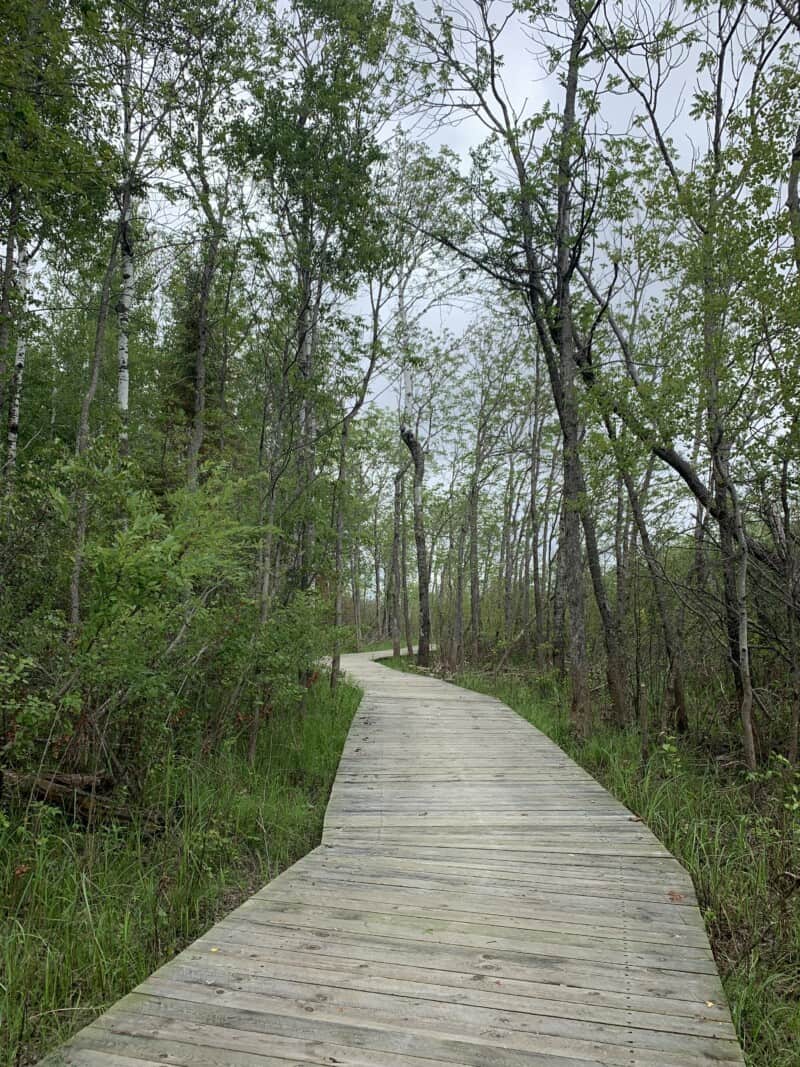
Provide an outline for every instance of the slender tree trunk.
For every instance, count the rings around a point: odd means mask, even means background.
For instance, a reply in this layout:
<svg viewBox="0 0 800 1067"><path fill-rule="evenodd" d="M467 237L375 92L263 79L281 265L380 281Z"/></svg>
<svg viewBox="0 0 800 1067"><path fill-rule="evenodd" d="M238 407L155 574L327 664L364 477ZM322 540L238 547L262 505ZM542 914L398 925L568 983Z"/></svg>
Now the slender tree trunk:
<svg viewBox="0 0 800 1067"><path fill-rule="evenodd" d="M614 609L616 627L621 630L626 615L628 586L628 561L626 551L626 537L627 529L625 499L623 480L618 470L616 480L616 503L614 525L614 546L616 581L616 593Z"/></svg>
<svg viewBox="0 0 800 1067"><path fill-rule="evenodd" d="M621 726L628 721L628 705L624 669L618 635L609 603L601 566L594 519L590 506L580 454L580 424L575 388L577 361L568 289L564 295L560 334L561 344L561 402L559 406L564 446L564 490L565 534L567 556L564 561L570 621L570 641L576 625L575 646L570 655L572 685L577 688L577 701L573 695L573 711L577 728L585 730L591 716L589 697L582 581L583 573L580 564L580 534L573 528L579 524L583 530L588 565L595 599L600 617L606 657L606 670L614 720ZM573 615L574 611L581 611L581 619Z"/></svg>
<svg viewBox="0 0 800 1067"><path fill-rule="evenodd" d="M692 561L688 579L690 585L694 584L698 596L702 595L706 580L705 549L705 522L706 510L700 500L696 499L695 503L692 540ZM692 467L696 469L703 438L703 418L702 407L698 405L695 421L692 450ZM685 631L686 601L681 597L679 608L677 624L678 633L682 635ZM712 488L709 484L708 492L709 496Z"/></svg>
<svg viewBox="0 0 800 1067"><path fill-rule="evenodd" d="M470 629L472 650L471 654L472 662L477 665L480 660L481 640L481 600L480 577L478 531L478 512L479 490L476 470L470 489L468 502L470 591Z"/></svg>
<svg viewBox="0 0 800 1067"><path fill-rule="evenodd" d="M542 569L540 576L540 582L545 588L539 600L539 608L541 612L541 620L537 615L537 634L541 635L541 640L538 664L540 670L545 670L548 665L544 655L544 647L550 645L550 660L554 658L555 650L551 641L551 629L552 618L549 609L554 582L552 545L556 530L556 522L560 523L560 507L550 523L550 513L553 494L555 489L559 455L557 447L553 447L549 473L542 512L542 537L541 541ZM563 675L563 653L561 659L561 672Z"/></svg>
<svg viewBox="0 0 800 1067"><path fill-rule="evenodd" d="M503 628L505 641L510 641L513 636L512 630L513 626L512 614L513 610L513 553L512 549L513 533L513 503L515 492L515 478L513 454L509 462L509 477L507 485L502 537L501 568L500 578L503 597Z"/></svg>
<svg viewBox="0 0 800 1067"><path fill-rule="evenodd" d="M674 709L675 727L680 734L688 731L688 715L680 656L679 642L667 603L664 576L649 534L639 492L629 470L625 467L623 458L618 454L617 459L620 473L626 492L652 583L664 640L668 668L667 679L667 692L671 697ZM617 443L617 435L611 419L605 414L604 419L607 433L613 444Z"/></svg>
<svg viewBox="0 0 800 1067"><path fill-rule="evenodd" d="M563 282L560 302L560 374L561 396L558 404L564 445L564 497L566 558L564 562L570 623L570 665L573 690L573 713L578 730L586 730L591 717L589 696L582 580L583 574L580 564L580 534L576 527L582 527L593 590L600 617L606 657L606 670L614 720L621 726L628 721L628 706L624 670L618 636L609 604L601 566L594 519L590 506L580 453L580 419L575 391L575 380L578 366L568 282ZM561 267L565 278L569 277L566 264ZM561 251L562 258L570 254L567 247Z"/></svg>
<svg viewBox="0 0 800 1067"><path fill-rule="evenodd" d="M436 620L436 628L430 631L435 635L443 668L452 670L452 612L448 610L452 605L450 595L452 588L452 541L448 546L448 551L444 556L438 576L438 595L436 595L437 583L437 573L435 567L431 566L431 587L434 592L432 617Z"/></svg>
<svg viewBox="0 0 800 1067"><path fill-rule="evenodd" d="M796 606L798 583L798 545L792 516L790 495L789 452L784 452L781 461L781 471L780 488L782 519L779 526L779 534L775 539L783 544L785 588L787 592L786 601L786 639L789 652L790 666L788 684L788 696L791 718L787 755L791 766L797 766L800 746L800 648L798 644L798 618ZM788 445L792 432L796 430L798 422L796 416L792 421L784 446Z"/></svg>
<svg viewBox="0 0 800 1067"><path fill-rule="evenodd" d="M560 577L563 581L564 598L569 616L569 660L571 691L571 718L578 732L586 732L591 717L586 640L580 524L585 501L581 498L582 481L579 454L579 434L580 422L575 389L577 354L571 310L570 282L574 252L571 228L572 162L575 150L576 104L586 17L569 4L574 21L565 86L565 101L561 124L558 157L556 242L556 289L554 306L550 306L543 292L539 254L536 244L533 206L528 198L528 181L526 164L518 147L512 146L521 190L520 207L528 280L529 304L545 359L562 432L564 485L561 542L559 549Z"/></svg>
<svg viewBox="0 0 800 1067"><path fill-rule="evenodd" d="M398 471L394 477L393 518L393 530L391 567L393 594L391 600L391 631L393 655L397 659L401 654L401 631L400 622L401 600L403 596L404 580L401 576L402 497L402 489L403 471Z"/></svg>
<svg viewBox="0 0 800 1067"><path fill-rule="evenodd" d="M58 389L56 381L54 381L50 395L50 438L51 442L55 442L57 435L56 431L57 417L57 409Z"/></svg>
<svg viewBox="0 0 800 1067"><path fill-rule="evenodd" d="M559 412L564 447L563 538L561 549L566 604L569 617L569 656L572 722L581 734L588 731L592 713L590 702L580 526L586 502L582 497L583 482L579 456L580 422L575 387L577 364L571 305L570 283L572 256L571 209L572 161L575 150L576 107L584 18L575 18L565 86L565 99L558 154L556 261L556 290L558 367L549 369Z"/></svg>
<svg viewBox="0 0 800 1067"><path fill-rule="evenodd" d="M218 387L218 399L219 409L223 416L220 447L224 448L225 436L225 428L227 412L227 390L229 367L231 355L230 332L231 309L234 281L236 277L237 263L240 249L238 243L234 250L231 264L226 283L224 306L222 314L223 321L221 343L221 357Z"/></svg>
<svg viewBox="0 0 800 1067"><path fill-rule="evenodd" d="M205 418L207 395L207 358L210 336L210 305L221 237L220 231L216 227L204 240L197 298L197 336L195 352L194 398L193 417L188 451L187 480L190 489L198 488L200 460L205 438Z"/></svg>
<svg viewBox="0 0 800 1067"><path fill-rule="evenodd" d="M492 565L494 561L495 549L493 532L489 529L484 550L484 556L481 571L482 574L480 592L482 604L491 593L491 577Z"/></svg>
<svg viewBox="0 0 800 1067"><path fill-rule="evenodd" d="M559 518L559 536L555 562L555 574L553 596L553 635L552 639L553 663L559 678L564 679L567 673L566 668L567 663L566 656L567 643L566 628L566 577L565 573L566 559L564 548L566 541L566 523L564 510L562 506Z"/></svg>
<svg viewBox="0 0 800 1067"><path fill-rule="evenodd" d="M464 660L464 594L465 548L467 536L467 513L462 513L458 535L456 569L453 640L454 648L454 659L456 669L462 668Z"/></svg>
<svg viewBox="0 0 800 1067"><path fill-rule="evenodd" d="M121 286L119 302L117 306L118 338L117 346L118 363L117 402L120 419L119 451L122 456L129 455L129 396L130 384L129 351L130 318L134 295L135 277L134 268L133 221L133 206L130 183L126 181L124 189L120 226L121 268Z"/></svg>
<svg viewBox="0 0 800 1067"><path fill-rule="evenodd" d="M341 667L341 643L339 634L344 624L343 564L344 554L344 502L347 474L347 449L350 421L349 417L343 416L340 438L339 460L337 480L334 492L334 518L335 538L334 561L335 600L334 617L335 634L330 677L330 687L333 691L337 688Z"/></svg>
<svg viewBox="0 0 800 1067"><path fill-rule="evenodd" d="M91 408L98 388L110 305L112 283L116 267L118 249L119 233L115 233L105 273L102 281L88 388L83 396L76 442L76 455L80 458L85 455L89 442ZM74 559L70 585L70 622L73 632L77 632L80 622L81 578L88 521L88 494L84 485L78 489L76 500L77 510Z"/></svg>
<svg viewBox="0 0 800 1067"><path fill-rule="evenodd" d="M723 327L720 296L724 283L719 279L716 246L719 210L718 184L721 167L721 150L717 133L714 145L714 168L709 180L708 214L699 250L702 260L703 304L703 349L705 366L709 444L722 557L723 601L732 673L739 706L746 760L751 771L756 765L753 719L753 697L750 670L747 600L748 551L741 510L730 467L730 443L727 437L720 397L719 366L723 359Z"/></svg>
<svg viewBox="0 0 800 1067"><path fill-rule="evenodd" d="M401 436L409 451L413 464L413 518L415 545L417 560L419 615L419 636L417 656L417 665L428 668L430 664L430 633L431 619L430 615L429 570L423 507L423 489L425 465L425 455L422 446L414 432L409 426L401 426Z"/></svg>
<svg viewBox="0 0 800 1067"><path fill-rule="evenodd" d="M798 273L800 273L800 126L798 126L796 137L793 148L790 167L787 198L787 204L793 241L795 266Z"/></svg>
<svg viewBox="0 0 800 1067"><path fill-rule="evenodd" d="M12 298L15 270L15 257L21 208L21 195L18 189L14 188L10 195L9 211L4 260L0 277L0 411L5 410L8 361L11 357L10 344L12 321Z"/></svg>
<svg viewBox="0 0 800 1067"><path fill-rule="evenodd" d="M750 664L747 588L749 552L740 502L732 482L731 492L737 552L736 567L736 599L738 622L738 653L742 690L740 714L745 756L748 768L752 773L757 767L757 760L753 722L753 712L754 698Z"/></svg>
<svg viewBox="0 0 800 1067"><path fill-rule="evenodd" d="M575 386L577 367L568 286L565 282L560 300L560 365L559 369L560 395L559 411L563 438L563 469L564 473L562 562L566 605L569 619L568 644L572 723L580 734L587 734L592 716L589 688L589 674L585 622L585 608L581 538L581 521L586 536L587 503L579 450L581 428ZM592 524L588 527L590 536L595 536Z"/></svg>
<svg viewBox="0 0 800 1067"><path fill-rule="evenodd" d="M266 520L267 529L262 539L260 551L261 558L260 569L259 596L259 622L262 627L268 620L273 588L272 575L273 534L271 526L274 520L275 494L270 492L269 507Z"/></svg>
<svg viewBox="0 0 800 1067"><path fill-rule="evenodd" d="M351 547L351 573L353 608L354 624L357 652L360 648L362 639L361 624L361 608L360 589L359 566L359 545L354 541Z"/></svg>
<svg viewBox="0 0 800 1067"><path fill-rule="evenodd" d="M126 457L129 453L129 390L130 386L129 349L130 317L134 294L134 269L132 163L133 152L132 137L132 58L130 46L127 41L123 47L124 63L121 90L124 179L122 189L120 219L121 286L117 310L118 332L117 351L118 361L117 402L120 418L119 451L121 456Z"/></svg>
<svg viewBox="0 0 800 1067"><path fill-rule="evenodd" d="M614 718L617 724L621 726L627 724L629 717L629 705L627 693L626 676L618 633L608 599L601 567L594 518L588 506L583 506L581 518L586 546L587 560L596 601L600 617L606 655L606 671ZM585 498L585 484L580 497Z"/></svg>
<svg viewBox="0 0 800 1067"><path fill-rule="evenodd" d="M717 246L721 206L720 189L723 166L722 132L725 120L721 95L718 91L713 126L712 163L707 186L708 199L699 251L702 258L703 348L707 385L707 410L710 454L715 487L722 554L724 600L732 668L738 698L746 762L751 772L757 768L753 718L753 691L750 667L748 607L747 603L748 547L742 511L730 467L731 446L725 427L724 403L720 398L719 370L726 358L724 333L723 302L727 278L721 275ZM728 39L717 55L717 76L719 85L724 73ZM792 196L793 169L790 169L789 200Z"/></svg>
<svg viewBox="0 0 800 1067"><path fill-rule="evenodd" d="M568 636L568 656L570 681L571 719L577 731L582 734L587 734L591 718L588 660L586 637L582 547L580 530L579 495L574 451L569 442L565 439L564 464L563 535L559 551L561 570L560 574L564 587L564 599L569 619Z"/></svg>
<svg viewBox="0 0 800 1067"><path fill-rule="evenodd" d="M259 624L257 633L254 638L263 632L269 617L272 595L272 526L274 521L275 499L274 483L270 489L266 509L262 498L260 509L260 524L265 530L259 549L258 597L259 601ZM262 714L261 707L255 706L252 713L248 749L248 762L250 766L254 765L257 753ZM262 445L263 441L263 425L262 427Z"/></svg>
<svg viewBox="0 0 800 1067"><path fill-rule="evenodd" d="M532 439L530 519L530 578L533 595L533 643L537 669L542 670L544 666L543 650L545 641L544 628L544 602L540 561L540 525L539 488L541 461L541 434L534 433Z"/></svg>
<svg viewBox="0 0 800 1067"><path fill-rule="evenodd" d="M19 439L20 415L23 380L27 351L27 335L25 330L20 328L17 336L15 360L10 392L7 444L7 452L5 462L5 475L7 489L12 487L15 474ZM21 245L19 251L19 267L17 277L18 298L23 308L27 296L29 269L29 259L25 247Z"/></svg>
<svg viewBox="0 0 800 1067"><path fill-rule="evenodd" d="M403 630L405 634L405 650L410 656L414 656L414 637L411 626L411 604L409 600L409 538L406 533L405 520L405 475L400 475L400 510L402 514L402 520L400 526L400 581L403 597Z"/></svg>
<svg viewBox="0 0 800 1067"><path fill-rule="evenodd" d="M542 584L540 566L540 510L539 489L541 477L544 416L542 408L542 372L540 347L536 346L535 358L534 391L531 415L529 525L526 574L526 630L528 634L528 653L532 643L537 669L543 669L543 649L544 641ZM533 632L531 640L531 592L533 600Z"/></svg>
<svg viewBox="0 0 800 1067"><path fill-rule="evenodd" d="M376 635L378 642L382 636L381 617L381 561L379 539L376 515L373 530L373 549L375 584L376 624Z"/></svg>
<svg viewBox="0 0 800 1067"><path fill-rule="evenodd" d="M532 545L530 512L528 511L525 521L524 543L521 580L522 584L521 609L521 625L523 634L525 656L530 658L532 643L532 622L531 603L532 581Z"/></svg>
<svg viewBox="0 0 800 1067"><path fill-rule="evenodd" d="M298 451L298 477L308 488L313 485L316 472L316 398L314 394L315 352L317 342L319 309L322 293L322 281L315 282L310 269L302 268L299 272L302 305L297 326L298 367L302 391L300 414L300 447ZM315 565L316 525L310 499L307 495L299 533L299 584L301 589L310 589L315 580Z"/></svg>

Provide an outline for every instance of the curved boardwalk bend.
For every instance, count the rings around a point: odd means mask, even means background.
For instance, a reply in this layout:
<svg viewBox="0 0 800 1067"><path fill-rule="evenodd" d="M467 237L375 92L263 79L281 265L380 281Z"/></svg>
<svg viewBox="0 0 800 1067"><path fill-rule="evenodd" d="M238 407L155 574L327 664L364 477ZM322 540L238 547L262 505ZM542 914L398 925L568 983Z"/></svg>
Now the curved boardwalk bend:
<svg viewBox="0 0 800 1067"><path fill-rule="evenodd" d="M576 1067L599 1064L623 1067L678 1067L743 1063L689 877L650 832L547 738L498 701L436 680L386 670L366 655L345 656L345 667L366 692L347 741L329 806L322 845L258 893L45 1061L48 1066L126 1067L165 1063L201 1067L277 1067L312 1064L358 1067Z"/></svg>

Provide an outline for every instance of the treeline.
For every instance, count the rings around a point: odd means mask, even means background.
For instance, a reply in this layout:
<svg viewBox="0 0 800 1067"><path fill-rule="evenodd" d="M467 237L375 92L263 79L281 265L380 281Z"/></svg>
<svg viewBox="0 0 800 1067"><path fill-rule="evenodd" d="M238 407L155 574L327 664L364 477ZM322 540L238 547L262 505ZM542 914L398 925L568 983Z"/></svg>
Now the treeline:
<svg viewBox="0 0 800 1067"><path fill-rule="evenodd" d="M335 687L341 650L355 640L414 641L424 664L434 640L447 664L525 662L564 678L576 732L586 735L598 714L652 736L690 731L735 744L751 771L774 751L796 762L800 695L800 579L797 514L800 239L797 12L784 2L648 6L504 4L467 0L417 9L370 2L178 0L98 5L60 0L10 0L0 17L0 233L0 411L4 420L0 693L4 766L12 772L108 773L134 791L143 769L169 747L234 739L253 752L275 706L300 705L320 655L330 653ZM466 121L470 158L425 147L423 131ZM519 87L520 54L531 69Z"/></svg>

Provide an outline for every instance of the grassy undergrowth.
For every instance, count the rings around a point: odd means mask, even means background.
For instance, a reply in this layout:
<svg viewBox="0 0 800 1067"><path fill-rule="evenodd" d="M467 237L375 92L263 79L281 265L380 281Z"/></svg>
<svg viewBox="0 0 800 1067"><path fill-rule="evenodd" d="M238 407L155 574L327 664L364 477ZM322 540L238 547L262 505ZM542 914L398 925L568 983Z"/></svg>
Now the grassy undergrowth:
<svg viewBox="0 0 800 1067"><path fill-rule="evenodd" d="M643 768L641 764L638 733L598 725L591 738L582 743L573 736L561 702L552 687L542 687L533 679L494 677L476 673L463 673L452 680L465 687L496 696L554 740L649 826L692 875L746 1059L752 1067L798 1067L800 1056L800 777L778 762L750 781L743 773L671 738L662 742Z"/></svg>
<svg viewBox="0 0 800 1067"><path fill-rule="evenodd" d="M354 640L348 643L346 647L346 652L359 652L366 653L371 652L386 651L391 652L393 647L392 639L384 639L379 641L363 644L357 647Z"/></svg>
<svg viewBox="0 0 800 1067"><path fill-rule="evenodd" d="M388 666L394 669L402 672L415 673L428 673L420 670L417 666L413 658L404 654L398 657L392 655L381 657L377 660L381 665Z"/></svg>
<svg viewBox="0 0 800 1067"><path fill-rule="evenodd" d="M162 813L166 829L155 834L141 823L89 831L71 824L61 811L42 805L0 815L0 1035L0 1065L14 1067L31 1063L133 987L220 916L318 844L327 800L347 731L361 694L355 688L341 684L334 698L324 684L309 691L307 711L277 714L263 730L255 766L249 767L239 746L231 745L211 755L171 760L153 769L145 790L148 809Z"/></svg>

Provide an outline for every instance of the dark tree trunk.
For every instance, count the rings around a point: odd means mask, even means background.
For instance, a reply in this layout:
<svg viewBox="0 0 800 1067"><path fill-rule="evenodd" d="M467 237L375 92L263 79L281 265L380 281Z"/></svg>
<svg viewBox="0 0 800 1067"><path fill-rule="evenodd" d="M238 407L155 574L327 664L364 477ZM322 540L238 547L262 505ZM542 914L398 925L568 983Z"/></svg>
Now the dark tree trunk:
<svg viewBox="0 0 800 1067"><path fill-rule="evenodd" d="M479 491L477 481L473 481L470 490L468 502L470 590L470 627L472 654L472 660L476 665L480 659L481 633L481 598L478 537L478 509Z"/></svg>
<svg viewBox="0 0 800 1067"><path fill-rule="evenodd" d="M212 290L216 269L221 235L215 230L203 242L203 252L197 289L195 362L194 369L194 394L193 413L187 461L187 479L190 490L198 487L200 459L205 439L205 429L207 358L210 336L210 306Z"/></svg>
<svg viewBox="0 0 800 1067"><path fill-rule="evenodd" d="M413 465L413 515L414 533L417 561L419 609L419 636L417 656L418 666L426 667L430 666L430 624L429 569L425 530L423 504L423 489L425 465L425 455L424 450L413 430L407 426L401 426L401 437L409 451Z"/></svg>
<svg viewBox="0 0 800 1067"><path fill-rule="evenodd" d="M402 487L403 471L396 473L394 477L392 554L391 561L392 588L390 625L391 631L393 655L397 659L401 654L401 638L400 615L403 592L401 585L401 558L402 516Z"/></svg>
<svg viewBox="0 0 800 1067"><path fill-rule="evenodd" d="M405 478L403 473L400 480L401 535L401 576L403 623L407 652L410 657L414 654L409 597L408 592L408 552L404 490Z"/></svg>
<svg viewBox="0 0 800 1067"><path fill-rule="evenodd" d="M332 656L330 679L330 689L337 689L341 666L341 644L339 633L344 623L344 598L343 575L344 549L344 501L347 473L347 449L350 421L346 415L342 420L337 481L334 492L334 527L335 531L334 570L335 591L334 596L334 624L336 631Z"/></svg>

